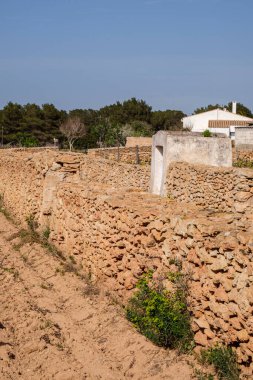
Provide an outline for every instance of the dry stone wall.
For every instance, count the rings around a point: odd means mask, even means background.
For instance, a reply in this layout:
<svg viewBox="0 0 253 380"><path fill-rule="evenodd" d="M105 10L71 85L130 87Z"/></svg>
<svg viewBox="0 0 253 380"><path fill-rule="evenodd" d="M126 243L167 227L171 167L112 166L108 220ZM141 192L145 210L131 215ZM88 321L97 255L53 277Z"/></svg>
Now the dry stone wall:
<svg viewBox="0 0 253 380"><path fill-rule="evenodd" d="M83 154L70 154L62 153L56 150L45 149L39 151L32 149L6 149L0 151L0 192L4 197L8 209L17 217L19 221L23 221L29 215L39 215L42 207L53 200L56 186L58 182L68 182L73 183L80 182L85 186L89 184L93 184L98 185L102 189L105 183L108 183L112 189L128 188L130 190L140 191L141 190L148 191L150 176L150 168L145 166L135 165L120 163L116 165L111 161L99 158L93 159Z"/></svg>
<svg viewBox="0 0 253 380"><path fill-rule="evenodd" d="M88 156L93 157L99 157L115 161L123 162L132 164L136 164L137 160L137 158L136 147L121 147L117 148L110 148L92 149L88 150ZM150 145L148 146L138 146L138 152L140 164L150 164L151 162L151 154L152 146Z"/></svg>
<svg viewBox="0 0 253 380"><path fill-rule="evenodd" d="M233 151L233 161L235 162L240 161L253 162L253 149L249 150L240 150L238 149Z"/></svg>
<svg viewBox="0 0 253 380"><path fill-rule="evenodd" d="M130 147L142 146L152 146L152 137L143 137L139 136L141 137L127 137L126 140L126 146L127 148Z"/></svg>
<svg viewBox="0 0 253 380"><path fill-rule="evenodd" d="M41 228L50 227L50 238L66 255L74 255L77 262L82 265L84 271L91 274L92 279L103 282L104 286L124 301L129 297L139 277L150 268L154 269L156 275L168 286L166 275L169 271L176 271L175 262L180 261L184 272L189 278L189 305L192 315L192 324L196 344L201 348L217 341L232 344L236 349L245 373L253 375L253 213L250 208L238 211L222 210L197 206L196 202L188 203L174 199L162 198L146 193L146 185L142 188L145 171L140 173L132 164L132 183L130 172L124 183L121 173L129 170L129 165L122 165L118 172L118 164L99 159L93 160L82 155L69 155L46 151L38 153L0 153L0 190L8 207L18 219L23 220L32 213L41 224ZM228 170L222 177L228 176L226 184L234 180L235 172ZM182 171L182 164L174 164L175 176ZM213 168L206 168L207 174L210 170L210 178L214 178ZM106 183L105 171L110 181Z"/></svg>
<svg viewBox="0 0 253 380"><path fill-rule="evenodd" d="M185 163L175 162L170 164L168 171L166 182L167 196L182 202L193 203L203 208L217 211L236 212L247 212L253 209L253 169L231 168L224 168L210 167L203 165L193 165Z"/></svg>

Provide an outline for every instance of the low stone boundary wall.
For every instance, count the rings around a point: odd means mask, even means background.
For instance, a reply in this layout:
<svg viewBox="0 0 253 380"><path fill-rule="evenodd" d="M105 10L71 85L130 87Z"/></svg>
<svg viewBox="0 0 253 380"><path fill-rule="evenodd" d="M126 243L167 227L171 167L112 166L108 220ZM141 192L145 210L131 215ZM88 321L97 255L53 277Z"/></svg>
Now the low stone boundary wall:
<svg viewBox="0 0 253 380"><path fill-rule="evenodd" d="M100 157L105 158L111 160L122 162L133 164L151 164L151 152L152 148L150 144L150 146L138 146L138 148L134 147L119 147L95 149L88 149L88 156L93 157Z"/></svg>
<svg viewBox="0 0 253 380"><path fill-rule="evenodd" d="M4 196L5 204L17 218L23 221L32 213L39 222L41 230L49 226L51 241L68 255L74 255L76 260L92 278L102 282L106 288L124 301L128 298L138 279L148 269L154 269L156 276L163 276L170 271L176 271L175 262L181 262L183 272L189 277L189 293L188 302L192 317L192 326L196 343L200 348L219 341L235 347L240 361L247 372L253 374L253 234L252 214L246 210L238 212L217 212L207 206L201 210L197 205L160 197L142 191L141 186L136 190L122 186L115 188L110 184L106 184L101 173L104 164L88 157L86 163L81 155L63 155L48 151L30 154L18 152L12 155L0 153L0 191ZM216 175L210 167L206 167L205 176L213 182ZM120 164L128 168L130 174L139 178L134 165ZM183 171L182 164L175 164L174 169L180 178ZM226 169L231 182L234 176L233 169ZM92 179L88 179L94 163L94 173ZM196 175L202 176L203 167ZM243 190L245 185L243 179L241 185ZM222 173L219 178L222 187ZM112 178L112 184L117 180Z"/></svg>
<svg viewBox="0 0 253 380"><path fill-rule="evenodd" d="M152 137L127 137L126 140L126 147L136 147L136 145L141 146L152 146Z"/></svg>
<svg viewBox="0 0 253 380"><path fill-rule="evenodd" d="M42 204L43 190L46 185L44 197L50 192L50 187L56 186L59 181L68 180L73 183L81 181L84 186L92 184L98 185L102 190L106 183L112 189L119 189L123 188L138 191L148 191L150 179L150 166L132 165L124 163L117 163L105 159L88 157L87 155L76 153L69 154L64 152L48 149L37 151L26 149L21 151L13 149L0 150L0 194L4 195L8 207L11 211L20 221L24 221L27 215L37 213Z"/></svg>
<svg viewBox="0 0 253 380"><path fill-rule="evenodd" d="M185 163L175 162L170 164L168 171L166 182L166 191L167 197L183 202L193 203L203 208L216 211L237 212L242 213L246 211L248 212L253 210L253 170L241 168L219 168L210 166L189 164Z"/></svg>
<svg viewBox="0 0 253 380"><path fill-rule="evenodd" d="M128 297L142 273L150 269L154 269L158 277L175 270L174 262L182 262L183 272L189 276L189 294L188 303L191 311L196 344L203 347L220 341L235 346L241 362L248 365L252 360L253 352L253 332L252 328L253 298L253 227L250 220L238 220L238 216L226 214L220 216L183 205L147 194L115 192L105 188L102 194L99 188L84 189L81 185L60 184L52 209L52 215L50 219L51 237L54 243L64 251L75 255L84 268L90 272L93 278L103 281L105 287L124 299Z"/></svg>
<svg viewBox="0 0 253 380"><path fill-rule="evenodd" d="M253 163L253 147L252 150L233 150L233 160L234 162L238 161L242 161L251 162Z"/></svg>

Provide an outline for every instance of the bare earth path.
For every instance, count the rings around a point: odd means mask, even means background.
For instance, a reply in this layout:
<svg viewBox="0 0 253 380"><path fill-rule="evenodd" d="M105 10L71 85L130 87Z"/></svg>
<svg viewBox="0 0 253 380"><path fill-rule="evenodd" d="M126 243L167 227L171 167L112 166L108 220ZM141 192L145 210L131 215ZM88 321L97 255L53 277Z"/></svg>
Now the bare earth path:
<svg viewBox="0 0 253 380"><path fill-rule="evenodd" d="M132 379L148 379L185 380L192 379L192 370L183 357L178 357L177 353L158 348L137 333L125 319L120 308L104 295L90 295L84 294L85 282L72 273L67 273L63 275L59 272L60 264L58 260L37 244L26 244L20 251L13 248L14 241L7 240L19 230L9 222L0 213L0 380L44 380L48 379L61 380L69 380L100 379L109 380Z"/></svg>

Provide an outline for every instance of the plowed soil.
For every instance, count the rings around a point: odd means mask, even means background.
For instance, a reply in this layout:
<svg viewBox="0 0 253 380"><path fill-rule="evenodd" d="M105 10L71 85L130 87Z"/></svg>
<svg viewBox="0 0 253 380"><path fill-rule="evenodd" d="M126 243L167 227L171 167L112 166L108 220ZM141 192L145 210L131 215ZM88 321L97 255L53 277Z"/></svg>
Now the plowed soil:
<svg viewBox="0 0 253 380"><path fill-rule="evenodd" d="M187 363L187 358L180 356L175 352L156 347L135 331L125 318L121 307L113 302L111 298L73 273L63 271L60 261L37 243L28 243L19 249L15 246L19 239L13 239L13 234L18 233L18 229L0 213L0 380L27 380L69 380L100 379L109 380L132 379L146 379L187 380L193 378L192 369Z"/></svg>

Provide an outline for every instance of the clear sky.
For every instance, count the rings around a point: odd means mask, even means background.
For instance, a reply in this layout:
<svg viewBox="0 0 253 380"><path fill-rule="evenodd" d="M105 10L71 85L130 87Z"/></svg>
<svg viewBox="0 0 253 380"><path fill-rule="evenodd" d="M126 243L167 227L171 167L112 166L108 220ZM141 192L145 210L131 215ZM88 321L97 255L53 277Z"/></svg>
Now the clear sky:
<svg viewBox="0 0 253 380"><path fill-rule="evenodd" d="M253 110L253 51L252 47L253 35L252 19L253 15L253 0L0 0L0 108L10 101L22 103L33 102L40 104L50 102L63 109L84 108L96 108L134 97L145 100L156 109L180 109L190 114L197 107L213 103L226 103L232 100L237 100Z"/></svg>

